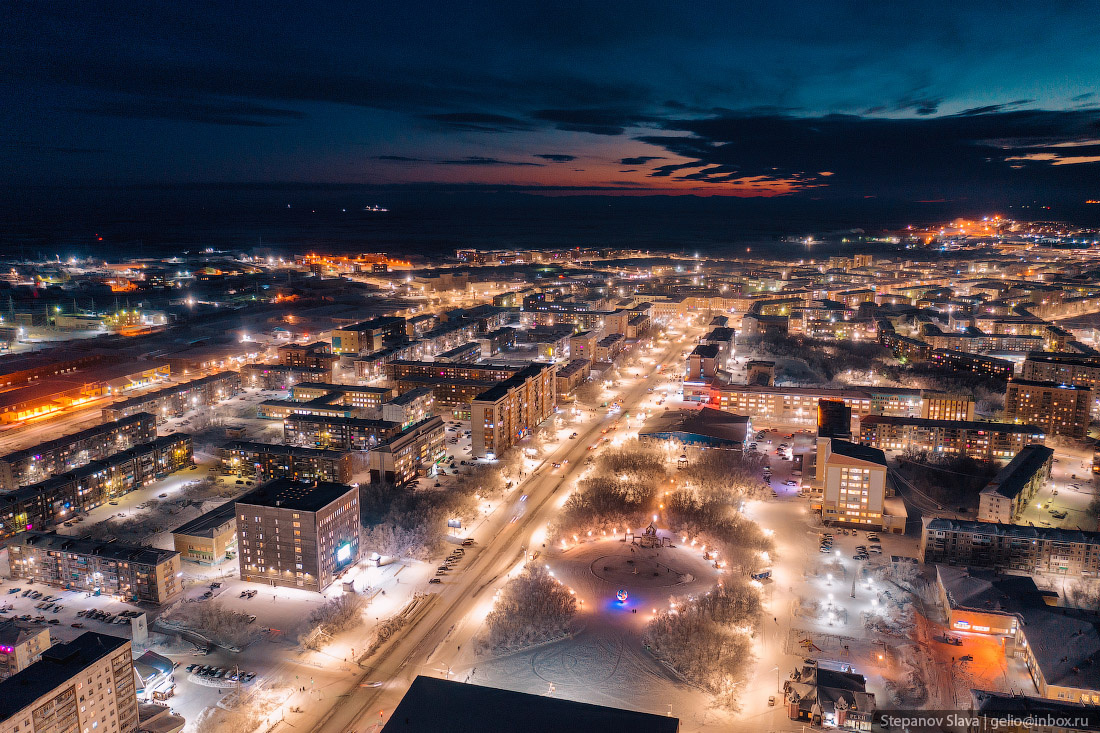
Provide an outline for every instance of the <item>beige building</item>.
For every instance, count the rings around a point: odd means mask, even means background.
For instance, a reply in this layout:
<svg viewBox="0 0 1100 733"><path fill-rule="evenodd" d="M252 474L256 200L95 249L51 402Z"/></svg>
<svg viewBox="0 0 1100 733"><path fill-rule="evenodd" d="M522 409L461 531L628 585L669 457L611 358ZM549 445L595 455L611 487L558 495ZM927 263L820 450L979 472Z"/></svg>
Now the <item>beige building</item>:
<svg viewBox="0 0 1100 733"><path fill-rule="evenodd" d="M0 683L0 733L132 733L138 730L138 708L130 640L87 631L70 643L57 645L45 651L40 660Z"/></svg>
<svg viewBox="0 0 1100 733"><path fill-rule="evenodd" d="M429 475L437 462L441 461L446 455L444 444L444 421L438 416L432 416L409 426L383 444L371 449L368 455L368 462L372 482L384 481L396 484L403 484L420 476Z"/></svg>
<svg viewBox="0 0 1100 733"><path fill-rule="evenodd" d="M927 419L944 420L970 421L974 420L975 412L975 402L970 396L933 392L926 392L922 400L921 418Z"/></svg>
<svg viewBox="0 0 1100 733"><path fill-rule="evenodd" d="M229 501L172 531L175 549L183 560L209 564L216 564L226 558L227 553L234 545L236 538L236 520L234 502Z"/></svg>
<svg viewBox="0 0 1100 733"><path fill-rule="evenodd" d="M1030 445L1024 447L982 490L979 496L978 520L984 522L1015 523L1033 496L1043 487L1050 477L1054 451L1042 445Z"/></svg>
<svg viewBox="0 0 1100 733"><path fill-rule="evenodd" d="M825 523L851 525L873 529L886 529L892 532L904 532L905 515L891 516L886 509L886 485L887 465L883 451L843 440L819 437L817 457L817 482L822 488L822 517Z"/></svg>
<svg viewBox="0 0 1100 733"><path fill-rule="evenodd" d="M7 678L39 660L42 654L51 644L49 627L33 625L9 619L0 620L0 678Z"/></svg>

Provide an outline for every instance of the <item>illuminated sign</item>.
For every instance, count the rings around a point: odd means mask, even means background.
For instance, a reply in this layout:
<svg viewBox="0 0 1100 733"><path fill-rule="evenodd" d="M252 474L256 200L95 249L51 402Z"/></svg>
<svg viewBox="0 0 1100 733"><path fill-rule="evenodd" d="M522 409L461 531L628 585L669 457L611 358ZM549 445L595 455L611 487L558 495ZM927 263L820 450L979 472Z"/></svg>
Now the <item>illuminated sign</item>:
<svg viewBox="0 0 1100 733"><path fill-rule="evenodd" d="M961 629L968 629L972 626L969 621L959 620L954 623L954 627Z"/></svg>

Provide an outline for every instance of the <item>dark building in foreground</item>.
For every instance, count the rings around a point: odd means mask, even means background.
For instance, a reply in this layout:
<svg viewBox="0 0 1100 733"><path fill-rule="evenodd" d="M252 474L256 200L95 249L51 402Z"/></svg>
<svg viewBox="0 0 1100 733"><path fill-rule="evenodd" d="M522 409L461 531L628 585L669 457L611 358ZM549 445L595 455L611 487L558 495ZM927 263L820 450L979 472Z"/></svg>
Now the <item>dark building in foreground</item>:
<svg viewBox="0 0 1100 733"><path fill-rule="evenodd" d="M276 479L235 500L240 574L242 580L321 591L334 581L338 573L358 560L360 515L358 489L344 484L325 482L300 482L288 479Z"/></svg>
<svg viewBox="0 0 1100 733"><path fill-rule="evenodd" d="M422 676L418 676L393 712L382 733L483 733L487 731L522 731L526 733L559 733L564 730L573 733L675 733L680 729L677 718L571 701L562 698L518 692Z"/></svg>

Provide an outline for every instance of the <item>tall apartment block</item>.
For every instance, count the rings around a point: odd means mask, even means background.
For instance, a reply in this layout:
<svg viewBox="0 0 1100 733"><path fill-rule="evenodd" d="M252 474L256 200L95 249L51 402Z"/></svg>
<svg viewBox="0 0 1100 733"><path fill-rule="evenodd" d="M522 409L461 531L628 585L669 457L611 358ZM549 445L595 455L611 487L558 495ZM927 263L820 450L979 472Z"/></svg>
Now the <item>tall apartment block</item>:
<svg viewBox="0 0 1100 733"><path fill-rule="evenodd" d="M552 414L556 406L555 385L555 367L544 364L532 364L511 377L477 396L471 404L472 455L479 457L490 454L499 455L529 433L540 423Z"/></svg>
<svg viewBox="0 0 1100 733"><path fill-rule="evenodd" d="M1058 383L1019 379L1012 379L1007 384L1004 412L1005 421L1038 425L1049 435L1063 435L1075 438L1086 438L1090 417L1092 394L1091 388Z"/></svg>
<svg viewBox="0 0 1100 733"><path fill-rule="evenodd" d="M239 569L242 580L321 592L335 580L338 573L358 560L360 516L358 489L344 484L325 482L300 482L288 479L277 479L261 486L236 501Z"/></svg>
<svg viewBox="0 0 1100 733"><path fill-rule="evenodd" d="M85 632L71 642L54 646L44 652L40 660L0 683L0 733L132 733L138 730L138 709L131 644L129 640L94 632Z"/></svg>

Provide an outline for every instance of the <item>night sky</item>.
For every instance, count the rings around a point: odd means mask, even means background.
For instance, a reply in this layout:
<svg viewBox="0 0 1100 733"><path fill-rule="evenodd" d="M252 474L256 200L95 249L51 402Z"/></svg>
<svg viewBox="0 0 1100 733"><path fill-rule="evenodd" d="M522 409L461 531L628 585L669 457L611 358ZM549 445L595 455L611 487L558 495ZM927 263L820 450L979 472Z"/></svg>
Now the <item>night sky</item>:
<svg viewBox="0 0 1100 733"><path fill-rule="evenodd" d="M440 189L610 194L660 193L854 201L879 198L908 202L1050 203L1076 206L1100 197L1100 16L1095 2L718 2L714 3L512 2L497 3L353 2L349 3L213 2L69 3L10 0L0 10L0 183L12 189L34 186L354 183L397 188L426 183Z"/></svg>

